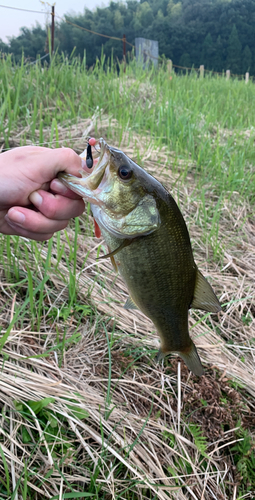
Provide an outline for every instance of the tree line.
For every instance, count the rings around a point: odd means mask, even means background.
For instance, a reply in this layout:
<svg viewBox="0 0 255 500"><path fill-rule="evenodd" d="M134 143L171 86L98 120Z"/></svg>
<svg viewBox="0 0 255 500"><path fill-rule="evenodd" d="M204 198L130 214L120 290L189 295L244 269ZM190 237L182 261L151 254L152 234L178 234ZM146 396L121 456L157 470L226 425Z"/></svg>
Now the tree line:
<svg viewBox="0 0 255 500"><path fill-rule="evenodd" d="M108 7L99 7L92 11L86 8L83 14L72 16L66 14L65 19L77 25L99 33L120 38L125 34L128 41L134 45L136 37L142 37L159 41L159 54L173 60L174 64L187 67L204 65L206 69L220 72L230 68L231 73L242 74L249 70L251 75L255 75L255 39L254 35L255 13L255 0L148 0L144 1L128 0L124 2L111 2ZM86 63L88 67L92 66L103 50L106 57L112 57L122 59L123 52L122 43L116 40L108 39L81 30L63 21L56 22L55 35L55 46L59 52L69 55L75 50L75 54L83 57L86 52ZM19 36L10 38L7 44L0 40L0 51L6 53L12 53L16 60L20 59L23 51L25 57L32 60L48 52L48 40L47 29L38 24L31 29L22 28ZM133 49L127 45L127 52Z"/></svg>

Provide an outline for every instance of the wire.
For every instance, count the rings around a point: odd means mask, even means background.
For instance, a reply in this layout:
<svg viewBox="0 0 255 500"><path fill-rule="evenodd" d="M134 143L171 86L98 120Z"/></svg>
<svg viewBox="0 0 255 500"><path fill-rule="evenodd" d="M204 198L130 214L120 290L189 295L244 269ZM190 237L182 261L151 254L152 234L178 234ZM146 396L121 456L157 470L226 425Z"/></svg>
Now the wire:
<svg viewBox="0 0 255 500"><path fill-rule="evenodd" d="M185 67L173 64L172 65L172 66L181 69L192 70L196 71L200 71L200 68L189 67ZM208 72L209 73L218 75L222 76L225 71L224 69L222 72L217 72L212 70L204 69L204 72ZM235 77L242 77L245 75L239 74L235 74L230 72L230 76Z"/></svg>
<svg viewBox="0 0 255 500"><path fill-rule="evenodd" d="M26 9L14 7L4 5L0 5L0 7L14 10L29 12L34 13L43 14L47 14L47 12L38 11Z"/></svg>
<svg viewBox="0 0 255 500"><path fill-rule="evenodd" d="M78 25L59 16L54 13L51 13L51 15L61 20L62 21L67 23L84 31L100 36L110 39L112 39L120 41L124 41L124 38L115 37L107 35L102 34L88 29ZM14 7L6 6L4 5L0 5L0 7L6 8L14 10L44 14L50 14L47 12L38 11ZM125 39L126 44L134 48L136 46L129 42Z"/></svg>
<svg viewBox="0 0 255 500"><path fill-rule="evenodd" d="M35 64L40 61L44 59L45 58L50 55L48 52L47 54L37 59L36 60L26 64L28 65L26 66L30 65Z"/></svg>
<svg viewBox="0 0 255 500"><path fill-rule="evenodd" d="M66 23L84 31L106 38L124 42L133 48L135 48L135 45L127 41L126 38L112 37L114 36L107 35L90 30L74 23L51 12L50 14L55 17ZM15 10L34 13L43 14L49 14L49 12L45 12L26 9L15 7L8 6L0 4L0 7ZM200 71L200 68L189 67L185 67L173 64L172 65L173 67L181 69L189 70ZM222 75L222 73L204 69L204 72L208 72L212 74ZM156 57L149 53L146 54L153 59L159 60L161 58ZM243 77L243 75L230 73L230 76L239 77ZM40 59L47 57L48 53Z"/></svg>
<svg viewBox="0 0 255 500"><path fill-rule="evenodd" d="M100 36L107 38L116 40L120 41L124 41L124 38L115 37L108 35L102 34L88 29L74 23L57 15L54 16L56 17L64 22L65 22L84 31ZM135 48L135 45L132 44L126 40L126 44L127 44Z"/></svg>

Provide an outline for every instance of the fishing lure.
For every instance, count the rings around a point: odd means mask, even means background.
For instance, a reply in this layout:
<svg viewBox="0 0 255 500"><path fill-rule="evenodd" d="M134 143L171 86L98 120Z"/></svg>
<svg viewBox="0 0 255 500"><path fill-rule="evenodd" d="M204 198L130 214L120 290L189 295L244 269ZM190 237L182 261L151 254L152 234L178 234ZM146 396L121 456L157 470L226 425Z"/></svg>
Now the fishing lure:
<svg viewBox="0 0 255 500"><path fill-rule="evenodd" d="M93 159L92 155L91 146L89 142L87 148L86 164L88 168L92 168L93 166Z"/></svg>

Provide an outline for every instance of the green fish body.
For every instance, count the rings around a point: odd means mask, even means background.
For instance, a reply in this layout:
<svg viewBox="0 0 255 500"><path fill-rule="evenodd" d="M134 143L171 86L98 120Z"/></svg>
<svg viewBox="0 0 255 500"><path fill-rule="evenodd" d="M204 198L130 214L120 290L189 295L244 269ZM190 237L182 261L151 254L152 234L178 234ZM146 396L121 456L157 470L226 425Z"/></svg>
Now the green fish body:
<svg viewBox="0 0 255 500"><path fill-rule="evenodd" d="M161 348L158 355L158 359L172 352L178 353L195 375L203 375L203 369L194 344L189 335L188 324L188 310L192 307L214 312L220 311L221 307L218 300L209 284L199 271L194 261L188 230L182 215L174 199L158 181L121 152L109 146L100 138L102 151L98 164L91 175L82 179L75 178L66 174L60 174L60 177L67 186L91 202L92 211L95 219L109 248L109 253L106 257L110 257L115 268L122 276L129 291L130 296L124 307L128 309L138 308L154 323L161 340Z"/></svg>

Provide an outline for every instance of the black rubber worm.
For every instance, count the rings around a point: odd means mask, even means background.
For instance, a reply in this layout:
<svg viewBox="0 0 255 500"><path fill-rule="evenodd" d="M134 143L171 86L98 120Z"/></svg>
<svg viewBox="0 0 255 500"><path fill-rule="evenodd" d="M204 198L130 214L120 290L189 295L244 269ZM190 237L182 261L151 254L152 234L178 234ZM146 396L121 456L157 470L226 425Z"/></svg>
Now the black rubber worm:
<svg viewBox="0 0 255 500"><path fill-rule="evenodd" d="M92 145L88 144L87 149L86 164L88 168L92 168L93 166L93 159L92 155L91 146Z"/></svg>

